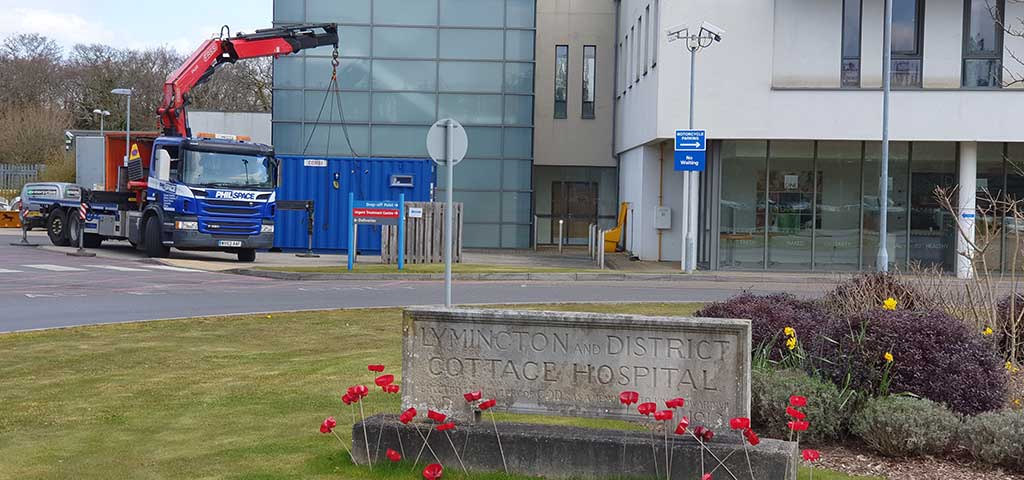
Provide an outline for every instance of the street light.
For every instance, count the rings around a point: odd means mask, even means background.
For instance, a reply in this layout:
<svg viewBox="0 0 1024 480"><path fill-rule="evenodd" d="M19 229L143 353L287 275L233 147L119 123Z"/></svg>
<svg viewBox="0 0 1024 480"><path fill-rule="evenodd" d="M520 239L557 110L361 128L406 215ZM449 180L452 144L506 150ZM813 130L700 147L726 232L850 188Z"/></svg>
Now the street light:
<svg viewBox="0 0 1024 480"><path fill-rule="evenodd" d="M681 266L684 271L691 274L696 268L696 238L699 195L699 171L683 172L683 192L684 204L681 213L681 222L684 239ZM693 33L689 27L673 27L666 30L669 44L678 40L685 40L687 48L690 52L689 120L689 129L694 129L695 58L698 51L711 46L714 42L720 42L725 34L723 29L705 21Z"/></svg>
<svg viewBox="0 0 1024 480"><path fill-rule="evenodd" d="M98 109L94 109L92 113L100 116L100 133L102 138L104 135L104 117L110 116L110 112L105 110Z"/></svg>
<svg viewBox="0 0 1024 480"><path fill-rule="evenodd" d="M118 88L111 91L112 94L127 96L127 108L126 131L126 153L124 161L124 166L127 167L127 163L130 156L130 147L131 143L130 140L131 98L133 93L133 89L123 88Z"/></svg>
<svg viewBox="0 0 1024 480"><path fill-rule="evenodd" d="M884 9L883 52L883 64L882 68L883 84L882 153L879 184L879 200L880 204L879 217L879 244L876 262L876 269L880 272L888 272L887 229L888 201L889 135L889 108L891 84L891 49L893 9L892 0L886 0Z"/></svg>

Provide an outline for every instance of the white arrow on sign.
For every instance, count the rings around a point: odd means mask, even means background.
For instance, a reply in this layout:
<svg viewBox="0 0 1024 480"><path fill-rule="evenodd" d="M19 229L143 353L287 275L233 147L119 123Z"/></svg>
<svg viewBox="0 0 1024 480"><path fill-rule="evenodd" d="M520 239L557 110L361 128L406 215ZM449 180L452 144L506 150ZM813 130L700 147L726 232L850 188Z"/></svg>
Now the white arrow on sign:
<svg viewBox="0 0 1024 480"><path fill-rule="evenodd" d="M693 147L695 148L700 146L700 145L699 141L698 143L680 143L679 146L684 147Z"/></svg>

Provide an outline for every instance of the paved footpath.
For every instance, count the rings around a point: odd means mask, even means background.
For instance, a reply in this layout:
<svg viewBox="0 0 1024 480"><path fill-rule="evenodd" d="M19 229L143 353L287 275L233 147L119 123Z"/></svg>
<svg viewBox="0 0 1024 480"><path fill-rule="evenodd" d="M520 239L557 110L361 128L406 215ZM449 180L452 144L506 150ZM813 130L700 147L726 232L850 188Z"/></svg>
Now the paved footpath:
<svg viewBox="0 0 1024 480"><path fill-rule="evenodd" d="M137 255L104 256L89 258L72 257L51 249L8 246L19 237L0 233L0 332L121 322L213 315L360 307L385 307L439 304L443 298L443 283L434 281L368 281L364 280L312 281L293 281L252 277L163 265ZM785 291L807 296L818 295L828 285L766 283L741 280L700 282L617 281L603 282L471 281L455 282L454 302L465 304L579 302L673 302L721 300L745 290L758 292ZM32 235L31 240L44 245L49 244L44 236Z"/></svg>

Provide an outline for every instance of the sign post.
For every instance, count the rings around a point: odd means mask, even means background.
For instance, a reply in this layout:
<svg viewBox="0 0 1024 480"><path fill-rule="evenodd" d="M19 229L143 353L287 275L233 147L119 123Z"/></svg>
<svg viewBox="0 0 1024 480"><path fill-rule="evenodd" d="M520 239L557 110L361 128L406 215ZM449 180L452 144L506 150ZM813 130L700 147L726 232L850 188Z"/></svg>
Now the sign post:
<svg viewBox="0 0 1024 480"><path fill-rule="evenodd" d="M348 226L349 234L347 262L347 270L352 271L354 266L355 246L355 225L353 216L354 204L354 192L349 193Z"/></svg>
<svg viewBox="0 0 1024 480"><path fill-rule="evenodd" d="M453 225L454 210L453 205L453 186L454 166L464 158L468 147L468 139L464 128L456 120L448 118L440 120L434 124L428 132L427 139L427 149L433 160L439 165L446 166L447 174L445 220L445 241L444 245L445 259L445 306L450 307L452 303L452 269Z"/></svg>
<svg viewBox="0 0 1024 480"><path fill-rule="evenodd" d="M398 270L403 270L404 266L405 234L405 226L406 222L405 209L405 193L399 195L399 202L400 214L397 227L398 231L397 236L398 236L397 245L397 258Z"/></svg>
<svg viewBox="0 0 1024 480"><path fill-rule="evenodd" d="M698 199L697 190L698 186L697 175L706 169L706 130L692 129L676 129L674 144L674 170L683 172L684 178L683 187L683 206L681 212L682 241L681 270L691 274L696 264L696 252L696 220L697 210L695 206Z"/></svg>

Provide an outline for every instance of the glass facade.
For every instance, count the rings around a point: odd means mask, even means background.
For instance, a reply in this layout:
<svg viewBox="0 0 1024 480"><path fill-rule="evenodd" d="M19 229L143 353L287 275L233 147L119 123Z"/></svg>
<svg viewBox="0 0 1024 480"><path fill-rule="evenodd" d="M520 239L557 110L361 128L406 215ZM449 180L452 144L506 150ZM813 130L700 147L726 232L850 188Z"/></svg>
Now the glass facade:
<svg viewBox="0 0 1024 480"><path fill-rule="evenodd" d="M879 242L879 181L881 146L878 142L840 141L722 141L718 163L721 177L718 219L718 269L746 269L843 271L874 270ZM900 269L912 265L951 271L955 267L956 229L954 216L942 208L934 193L939 186L953 192L958 174L958 144L954 142L891 142L888 187L887 248L891 267ZM1024 241L1010 214L993 207L986 198L1024 200L1024 144L978 143L978 238L987 230L993 237L985 252L985 269L1011 269L1013 252L1023 252Z"/></svg>
<svg viewBox="0 0 1024 480"><path fill-rule="evenodd" d="M428 158L425 143L427 129L438 119L451 116L466 126L470 146L466 159L457 166L453 193L456 201L465 203L464 245L468 247L495 248L522 248L530 245L531 225L535 11L535 0L274 0L274 19L276 24L334 22L339 24L341 64L338 69L341 109L335 107L332 94L326 103L331 73L331 47L323 47L274 60L273 142L278 153L288 155L358 156ZM449 183L440 168L436 196L442 196Z"/></svg>

